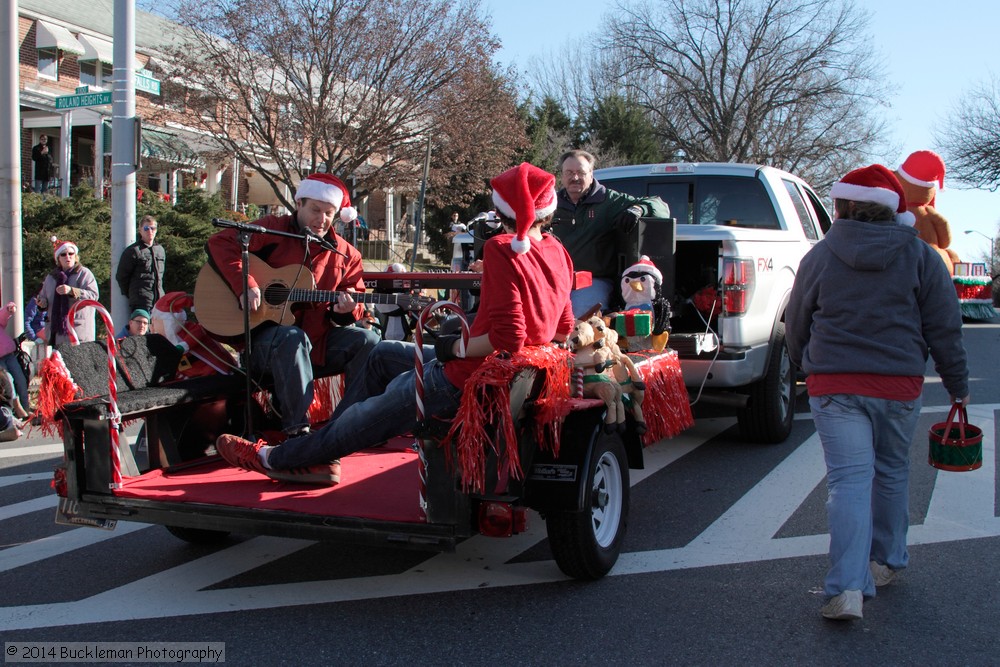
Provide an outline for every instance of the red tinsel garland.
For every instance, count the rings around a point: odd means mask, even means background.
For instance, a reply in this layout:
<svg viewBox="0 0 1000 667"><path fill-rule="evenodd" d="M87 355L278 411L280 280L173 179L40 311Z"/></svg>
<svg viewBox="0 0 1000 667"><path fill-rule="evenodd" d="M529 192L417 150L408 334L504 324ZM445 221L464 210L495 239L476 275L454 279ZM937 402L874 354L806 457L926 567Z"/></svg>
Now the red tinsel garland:
<svg viewBox="0 0 1000 667"><path fill-rule="evenodd" d="M450 465L452 456L449 445L454 439L457 462L461 477L463 491L483 492L485 482L485 464L488 446L498 456L498 474L519 480L522 476L513 417L510 411L510 394L511 384L516 375L523 370L534 369L543 377L543 384L536 405L539 411L535 419L536 436L540 445L558 453L562 422L569 411L569 384L573 356L569 351L547 345L526 347L514 355L496 353L487 358L466 382L460 405L449 432L442 442ZM488 426L497 429L492 436Z"/></svg>
<svg viewBox="0 0 1000 667"><path fill-rule="evenodd" d="M687 391L676 351L670 351L661 354L648 357L636 364L646 384L643 407L643 413L648 429L642 440L645 447L663 439L673 437L694 424Z"/></svg>
<svg viewBox="0 0 1000 667"><path fill-rule="evenodd" d="M80 398L82 391L74 382L59 352L55 349L50 357L42 361L38 374L40 380L37 409L42 419L40 429L44 435L62 437L62 421L56 419L57 413L65 404Z"/></svg>

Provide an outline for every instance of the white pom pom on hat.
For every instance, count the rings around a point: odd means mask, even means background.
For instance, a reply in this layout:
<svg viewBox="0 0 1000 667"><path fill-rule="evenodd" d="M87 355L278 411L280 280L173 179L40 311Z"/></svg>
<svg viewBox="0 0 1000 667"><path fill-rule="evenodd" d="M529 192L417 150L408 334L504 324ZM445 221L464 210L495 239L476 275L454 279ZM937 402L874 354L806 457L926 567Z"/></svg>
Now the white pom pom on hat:
<svg viewBox="0 0 1000 667"><path fill-rule="evenodd" d="M493 189L492 199L501 213L515 221L516 234L510 245L517 254L525 254L530 250L531 244L527 233L537 219L546 217L555 211L557 204L554 175L523 161L521 164L504 172L490 181Z"/></svg>
<svg viewBox="0 0 1000 667"><path fill-rule="evenodd" d="M853 170L832 186L831 197L835 199L875 203L896 211L896 222L908 226L915 225L915 216L907 210L906 199L898 179L886 166L875 164Z"/></svg>

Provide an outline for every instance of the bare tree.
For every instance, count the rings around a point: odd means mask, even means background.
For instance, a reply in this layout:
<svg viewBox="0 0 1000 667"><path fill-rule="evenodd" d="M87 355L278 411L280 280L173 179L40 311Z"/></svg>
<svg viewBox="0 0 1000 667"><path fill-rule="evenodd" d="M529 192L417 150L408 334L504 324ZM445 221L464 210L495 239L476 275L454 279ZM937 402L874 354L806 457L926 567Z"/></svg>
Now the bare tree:
<svg viewBox="0 0 1000 667"><path fill-rule="evenodd" d="M415 185L419 180L427 136L436 141L445 122L457 122L474 114L489 127L490 105L467 106L461 93L476 76L494 80L499 76L491 59L499 45L481 15L479 0L428 0L418 3L401 0L222 0L207 3L200 0L181 0L173 18L184 27L170 49L174 80L184 82L189 105L198 110L190 120L215 136L225 150L262 173L285 204L284 187L319 169L357 178L368 188L390 185Z"/></svg>
<svg viewBox="0 0 1000 667"><path fill-rule="evenodd" d="M881 148L886 125L878 110L887 96L886 79L867 32L868 14L846 0L665 0L624 5L609 19L602 43L606 62L616 65L619 85L651 113L666 154L678 153L693 161L737 161L770 164L796 172L822 188Z"/></svg>
<svg viewBox="0 0 1000 667"><path fill-rule="evenodd" d="M995 77L988 82L979 84L963 96L955 106L943 131L935 134L936 142L947 159L950 175L972 187L996 191L1000 186L1000 81Z"/></svg>

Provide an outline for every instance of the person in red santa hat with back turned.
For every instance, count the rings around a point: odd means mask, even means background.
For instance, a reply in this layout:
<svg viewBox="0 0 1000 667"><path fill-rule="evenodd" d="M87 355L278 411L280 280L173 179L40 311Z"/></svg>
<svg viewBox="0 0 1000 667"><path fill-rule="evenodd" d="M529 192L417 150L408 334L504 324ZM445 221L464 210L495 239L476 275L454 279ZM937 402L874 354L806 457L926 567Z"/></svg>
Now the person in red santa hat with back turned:
<svg viewBox="0 0 1000 667"><path fill-rule="evenodd" d="M435 344L436 359L423 365L423 407L425 415L447 419L457 415L466 381L495 350L515 354L530 346L546 346L553 341L565 341L574 324L569 295L574 275L570 255L556 238L542 231L556 208L554 176L526 162L492 179L493 198L506 232L489 239L484 246L481 303L466 346L460 334L439 336ZM340 466L331 462L354 452L382 443L392 437L416 430L416 380L413 344L396 341L384 341L370 354L362 382L348 389L342 402L343 411L320 430L272 447L262 440L255 443L230 435L219 436L215 447L229 464L277 479L325 484L331 469L339 476ZM403 368L411 369L397 376Z"/></svg>
<svg viewBox="0 0 1000 667"><path fill-rule="evenodd" d="M254 223L281 232L312 236L312 243L299 238L259 233L250 235L249 250L251 254L266 253L266 265L254 262L261 270L299 265L303 272L311 272L317 290L340 292L336 301L296 304L293 325L263 322L252 331L249 371L256 377L267 376L272 378L282 429L289 437L309 432L308 410L314 399L313 383L314 373L325 375L344 373L347 388L356 381L370 351L379 340L378 334L370 329L353 326L364 314L363 306L354 301L349 292L364 292L362 256L359 251L333 230L336 216L346 222L354 221L358 212L351 206L347 185L331 174L315 173L302 180L295 193L296 210L288 216L267 215ZM207 244L210 262L228 285L241 307L244 303L242 279L241 247L236 229L227 228L211 236ZM262 305L261 286L252 274L249 279L248 308L256 312Z"/></svg>

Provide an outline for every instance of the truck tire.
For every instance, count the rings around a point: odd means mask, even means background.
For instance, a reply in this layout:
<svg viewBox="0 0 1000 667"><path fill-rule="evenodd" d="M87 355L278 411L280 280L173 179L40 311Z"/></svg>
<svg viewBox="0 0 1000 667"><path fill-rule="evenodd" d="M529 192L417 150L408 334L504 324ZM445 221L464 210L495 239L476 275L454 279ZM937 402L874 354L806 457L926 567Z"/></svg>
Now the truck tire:
<svg viewBox="0 0 1000 667"><path fill-rule="evenodd" d="M630 489L627 457L620 436L602 434L598 436L585 480L586 501L588 506L582 511L551 511L546 518L547 532L553 557L561 571L571 577L583 580L595 580L604 576L617 561L625 535L629 506Z"/></svg>
<svg viewBox="0 0 1000 667"><path fill-rule="evenodd" d="M742 437L748 441L769 444L776 444L785 441L791 432L794 413L794 383L795 375L785 340L785 326L783 322L779 322L776 327L770 351L768 369L764 377L751 385L747 407L740 410L737 416Z"/></svg>
<svg viewBox="0 0 1000 667"><path fill-rule="evenodd" d="M172 535L188 543L200 545L211 545L223 543L229 539L230 531L224 531L205 529L167 525L165 527Z"/></svg>

